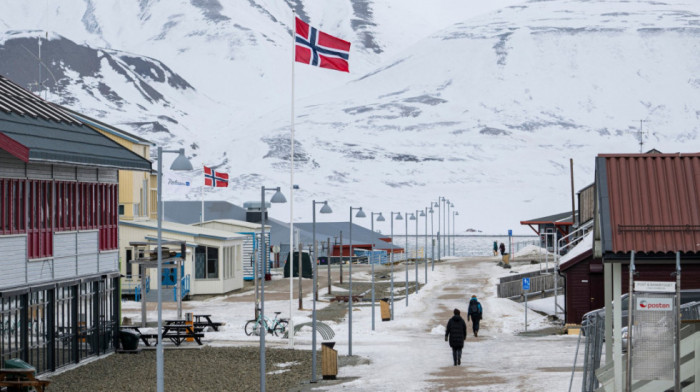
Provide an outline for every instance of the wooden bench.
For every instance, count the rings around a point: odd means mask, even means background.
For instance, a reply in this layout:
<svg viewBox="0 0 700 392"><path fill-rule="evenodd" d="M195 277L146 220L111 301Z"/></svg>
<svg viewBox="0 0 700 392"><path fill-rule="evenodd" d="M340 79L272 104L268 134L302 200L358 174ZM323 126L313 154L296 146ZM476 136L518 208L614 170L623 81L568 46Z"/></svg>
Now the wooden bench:
<svg viewBox="0 0 700 392"><path fill-rule="evenodd" d="M50 383L50 381L37 379L35 377L36 370L33 368L20 368L16 369L12 368L4 368L0 370L0 387L5 387L12 388L12 390L21 390L18 388L27 387L31 387L40 392L43 392Z"/></svg>

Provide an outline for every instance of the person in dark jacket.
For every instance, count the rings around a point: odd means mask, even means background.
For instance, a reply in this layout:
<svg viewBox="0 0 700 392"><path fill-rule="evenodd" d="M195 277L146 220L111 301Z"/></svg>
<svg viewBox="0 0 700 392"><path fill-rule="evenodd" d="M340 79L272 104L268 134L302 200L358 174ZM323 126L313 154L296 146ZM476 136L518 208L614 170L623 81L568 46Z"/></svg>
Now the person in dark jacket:
<svg viewBox="0 0 700 392"><path fill-rule="evenodd" d="M493 255L496 256L498 255L498 245L497 241L494 241L493 244Z"/></svg>
<svg viewBox="0 0 700 392"><path fill-rule="evenodd" d="M449 341L449 344L452 349L453 355L454 366L461 365L461 360L462 350L464 346L464 341L466 340L467 328L465 321L460 315L460 311L458 309L454 309L454 314L447 324L445 337L445 341Z"/></svg>
<svg viewBox="0 0 700 392"><path fill-rule="evenodd" d="M479 323L482 318L482 314L483 310L481 305L477 299L476 295L473 295L469 303L467 319L469 322L470 318L472 322L472 327L475 338L478 336L479 327Z"/></svg>
<svg viewBox="0 0 700 392"><path fill-rule="evenodd" d="M505 254L505 249L506 251L505 244L503 243L501 243L499 249L500 247L500 252L502 256Z"/></svg>

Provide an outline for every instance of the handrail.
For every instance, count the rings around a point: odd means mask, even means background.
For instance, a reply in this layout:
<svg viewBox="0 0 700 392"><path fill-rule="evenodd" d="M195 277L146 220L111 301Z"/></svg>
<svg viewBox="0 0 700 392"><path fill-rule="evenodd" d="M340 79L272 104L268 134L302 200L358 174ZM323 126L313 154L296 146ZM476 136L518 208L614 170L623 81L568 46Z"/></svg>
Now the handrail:
<svg viewBox="0 0 700 392"><path fill-rule="evenodd" d="M181 298L185 297L189 294L190 290L190 275L188 274L181 278ZM177 301L177 285L176 285L174 286L173 287L173 299L176 303Z"/></svg>
<svg viewBox="0 0 700 392"><path fill-rule="evenodd" d="M575 241L569 241L570 238L582 238L590 229L593 225L594 221L590 219L590 221L581 226L576 230L561 238L557 240L557 250L556 254L560 255L562 250L563 250L576 245L581 240Z"/></svg>

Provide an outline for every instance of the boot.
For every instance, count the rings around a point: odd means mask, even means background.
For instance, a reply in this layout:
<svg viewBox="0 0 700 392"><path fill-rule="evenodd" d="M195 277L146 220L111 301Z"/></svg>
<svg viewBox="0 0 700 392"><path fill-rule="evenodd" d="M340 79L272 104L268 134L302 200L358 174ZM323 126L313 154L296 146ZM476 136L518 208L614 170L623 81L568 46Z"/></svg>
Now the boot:
<svg viewBox="0 0 700 392"><path fill-rule="evenodd" d="M474 331L474 336L477 337L478 337L478 330L476 331Z"/></svg>

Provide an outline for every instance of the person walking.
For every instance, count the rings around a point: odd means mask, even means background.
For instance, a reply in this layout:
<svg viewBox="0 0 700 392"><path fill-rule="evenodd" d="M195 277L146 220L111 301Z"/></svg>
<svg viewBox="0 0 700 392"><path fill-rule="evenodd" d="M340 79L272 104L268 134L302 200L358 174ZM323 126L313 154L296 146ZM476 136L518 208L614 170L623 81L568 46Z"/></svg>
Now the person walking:
<svg viewBox="0 0 700 392"><path fill-rule="evenodd" d="M502 256L505 254L505 245L506 244L502 243L500 245L500 252Z"/></svg>
<svg viewBox="0 0 700 392"><path fill-rule="evenodd" d="M448 321L446 329L445 341L449 341L449 344L452 349L454 366L461 365L461 359L462 351L467 334L467 327L464 319L460 316L460 312L458 309L454 309L452 318Z"/></svg>
<svg viewBox="0 0 700 392"><path fill-rule="evenodd" d="M496 256L498 255L498 243L499 242L495 241L493 243L493 255Z"/></svg>
<svg viewBox="0 0 700 392"><path fill-rule="evenodd" d="M482 319L482 315L483 311L480 303L477 299L476 295L473 295L469 303L468 308L468 313L467 318L468 322L471 318L473 333L476 338L478 336L479 326L480 320Z"/></svg>

